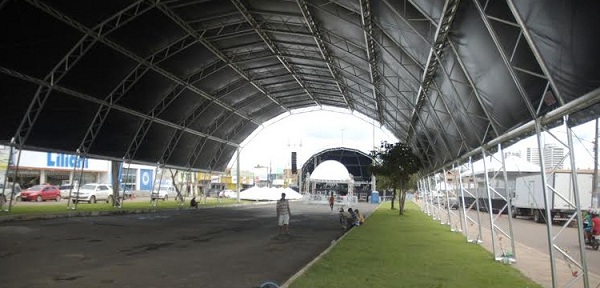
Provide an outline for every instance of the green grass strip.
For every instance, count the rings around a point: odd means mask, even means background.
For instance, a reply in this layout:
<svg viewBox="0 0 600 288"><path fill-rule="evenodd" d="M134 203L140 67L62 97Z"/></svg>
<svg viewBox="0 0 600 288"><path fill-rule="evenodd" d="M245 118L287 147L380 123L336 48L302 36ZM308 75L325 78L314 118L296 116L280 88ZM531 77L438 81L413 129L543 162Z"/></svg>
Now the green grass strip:
<svg viewBox="0 0 600 288"><path fill-rule="evenodd" d="M463 288L508 287L542 287L524 276L516 268L494 261L491 254L482 247L468 243L460 233L450 233L448 226L441 225L426 215L413 203L408 203L404 216L398 216L398 210L391 210L389 204L383 205L368 218L365 224L350 231L329 253L325 255L288 287L294 288L335 287L345 288L352 287L395 287L459 287Z"/></svg>
<svg viewBox="0 0 600 288"><path fill-rule="evenodd" d="M72 211L88 212L105 211L121 211L147 209L158 210L163 210L181 208L189 209L189 202L185 202L183 206L179 206L176 201L158 201L157 207L150 207L150 200L142 202L138 201L130 201L125 200L122 208L117 208L108 203L97 203L93 204L83 203L78 203L76 210L67 209L67 203L66 201L51 204L47 203L37 205L33 204L29 205L23 205L19 202L13 205L10 212L4 212L0 213L0 217L4 215L41 215L66 213ZM238 203L235 199L222 199L220 203L216 198L207 198L206 203L199 204L199 208L223 205L230 205ZM7 209L8 203L4 204L3 209ZM251 203L251 201L243 201L240 203Z"/></svg>

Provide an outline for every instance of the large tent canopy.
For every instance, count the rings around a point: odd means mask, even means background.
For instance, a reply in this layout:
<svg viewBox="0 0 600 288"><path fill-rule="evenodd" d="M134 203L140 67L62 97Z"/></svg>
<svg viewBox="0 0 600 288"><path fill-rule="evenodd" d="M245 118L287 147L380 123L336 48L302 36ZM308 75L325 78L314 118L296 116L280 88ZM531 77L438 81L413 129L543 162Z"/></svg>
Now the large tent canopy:
<svg viewBox="0 0 600 288"><path fill-rule="evenodd" d="M310 176L308 180L312 182L342 183L347 183L353 181L353 179L346 168L343 164L337 161L333 160L326 160L317 166L313 172Z"/></svg>
<svg viewBox="0 0 600 288"><path fill-rule="evenodd" d="M493 141L511 142L533 131L532 121L550 113L570 114L569 125L578 124L598 116L600 76L600 29L600 1L576 0L487 1L481 0L331 0L268 1L264 0L169 0L161 1L107 0L85 1L42 0L1 0L0 13L0 142L30 149L44 149L153 164L186 169L223 171L244 139L269 119L309 107L337 107L364 114L390 129L398 139L409 144L428 169L436 169ZM544 121L562 119L544 116Z"/></svg>

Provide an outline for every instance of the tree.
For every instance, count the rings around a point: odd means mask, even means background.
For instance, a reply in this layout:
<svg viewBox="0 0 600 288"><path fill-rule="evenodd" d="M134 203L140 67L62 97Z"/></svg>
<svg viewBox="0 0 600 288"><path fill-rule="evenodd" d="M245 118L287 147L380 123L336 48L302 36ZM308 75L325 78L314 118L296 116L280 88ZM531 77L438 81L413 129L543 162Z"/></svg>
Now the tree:
<svg viewBox="0 0 600 288"><path fill-rule="evenodd" d="M407 190L412 175L418 172L422 167L420 159L414 154L409 146L400 142L393 144L382 142L380 150L371 151L371 155L374 159L373 163L370 167L370 172L379 177L384 177L388 179L393 188L392 209L394 209L394 203L399 188L400 195L398 199L399 203L399 214L403 214Z"/></svg>

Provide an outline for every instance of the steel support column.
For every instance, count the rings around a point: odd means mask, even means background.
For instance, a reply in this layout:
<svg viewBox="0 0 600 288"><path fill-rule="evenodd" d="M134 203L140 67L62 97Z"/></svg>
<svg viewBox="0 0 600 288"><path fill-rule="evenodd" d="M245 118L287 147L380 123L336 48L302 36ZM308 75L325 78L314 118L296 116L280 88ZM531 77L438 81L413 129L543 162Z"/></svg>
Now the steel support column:
<svg viewBox="0 0 600 288"><path fill-rule="evenodd" d="M506 198L505 198L508 216L508 224L511 243L511 255L505 255L510 262L516 262L516 248L513 229L513 204L512 204L514 192L512 189L509 190L508 172L507 171L505 157L503 148L502 144L498 144L498 151L500 151L501 161L502 159L503 173L504 185L506 193Z"/></svg>
<svg viewBox="0 0 600 288"><path fill-rule="evenodd" d="M486 193L488 200L486 205L489 217L492 247L494 260L496 259L496 252L495 239L496 237L494 220L493 215L492 203L491 200L490 185L488 173L486 155L486 151L482 149L482 157L484 169L483 171L484 175L486 189Z"/></svg>
<svg viewBox="0 0 600 288"><path fill-rule="evenodd" d="M474 243L482 243L482 229L480 213L480 197L479 188L477 184L477 181L475 177L475 173L474 168L471 157L469 157L469 165L471 169L471 175L473 183L473 189L475 190L475 194L474 196L477 213L478 234L477 239L473 240Z"/></svg>
<svg viewBox="0 0 600 288"><path fill-rule="evenodd" d="M589 272L586 259L586 251L583 236L583 220L581 211L582 207L581 202L578 183L578 179L576 169L576 162L572 137L572 131L568 124L568 116L564 116L564 125L567 131L567 139L570 153L569 154L571 170L571 175L574 193L575 214L577 222L577 229L580 258L581 263L579 263L583 273L577 276L583 277L584 288L590 288L589 276ZM598 139L594 140L598 142ZM569 223L564 224L568 225Z"/></svg>
<svg viewBox="0 0 600 288"><path fill-rule="evenodd" d="M451 212L450 213L451 207L450 209L449 195L447 181L447 177L446 172L447 174L446 168L442 169L444 185L446 200L447 219L447 223L446 224L451 227L451 230L453 230L451 224L452 224Z"/></svg>
<svg viewBox="0 0 600 288"><path fill-rule="evenodd" d="M545 174L546 172L546 168L543 160L539 162L541 167L542 189L544 202L546 222L546 228L548 245L548 249L550 261L550 265L552 281L552 287L555 288L557 287L557 283L556 266L554 252L553 229L551 221L552 217L550 209L551 207L550 199L548 193L548 182ZM535 124L537 141L539 153L539 159L544 159L543 150L543 145L541 137L542 129L540 121L536 120Z"/></svg>
<svg viewBox="0 0 600 288"><path fill-rule="evenodd" d="M237 178L236 183L236 199L238 203L241 202L240 199L240 192L241 188L240 181L241 176L240 163L240 155L241 151L240 147L237 148L236 159Z"/></svg>

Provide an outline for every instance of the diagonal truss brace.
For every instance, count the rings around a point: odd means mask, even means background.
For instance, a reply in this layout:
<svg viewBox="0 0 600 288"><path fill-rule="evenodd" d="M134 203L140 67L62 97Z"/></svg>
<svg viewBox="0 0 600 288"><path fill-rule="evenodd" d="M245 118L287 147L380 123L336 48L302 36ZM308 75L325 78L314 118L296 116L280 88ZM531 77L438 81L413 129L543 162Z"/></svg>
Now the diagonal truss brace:
<svg viewBox="0 0 600 288"><path fill-rule="evenodd" d="M309 29L313 36L321 54L321 55L326 62L328 70L331 74L336 83L339 92L341 93L346 104L352 112L355 108L348 93L342 86L343 80L339 73L339 67L334 63L330 52L324 42L323 37L320 30L315 22L306 2L303 0L296 0L307 24Z"/></svg>
<svg viewBox="0 0 600 288"><path fill-rule="evenodd" d="M374 26L372 19L372 15L369 0L360 0L361 8L361 17L363 28L363 32L365 40L366 52L369 65L369 72L373 88L372 91L376 104L376 109L378 112L378 121L384 124L382 96L381 93L375 88L380 86L381 80L381 76L377 69L378 57L376 49L376 44L373 38Z"/></svg>
<svg viewBox="0 0 600 288"><path fill-rule="evenodd" d="M245 119L250 120L247 116L236 111L228 105L216 99L206 92L186 82L178 77L143 58L135 54L112 41L95 31L72 19L67 16L63 15L57 10L38 0L25 0L38 8L78 30L89 35L95 39L110 47L116 51L140 63L150 67L154 71L174 82L181 85L185 85L188 89L205 98L215 102L226 110L234 111L241 117ZM155 4L160 8L165 9L159 1ZM177 17L174 15L167 15L170 17ZM260 122L255 124L260 125Z"/></svg>
<svg viewBox="0 0 600 288"><path fill-rule="evenodd" d="M288 108L286 107L274 97L265 89L260 84L253 81L251 77L238 66L230 59L209 42L200 34L195 30L183 19L176 14L162 3L158 3L157 6L164 14L172 20L189 34L194 36L198 42L204 46L222 61L228 64L228 66L254 86L258 90L266 96L273 102L283 108L285 111L290 112ZM257 125L261 125L258 122Z"/></svg>
<svg viewBox="0 0 600 288"><path fill-rule="evenodd" d="M448 33L457 11L460 0L447 0L444 6L441 19L440 20L437 29L434 42L429 54L422 81L418 91L416 105L411 118L411 125L409 125L409 131L406 142L409 143L414 133L414 126L417 121L417 116L420 112L424 103L426 97L429 91L429 88L435 76L442 53L448 42Z"/></svg>
<svg viewBox="0 0 600 288"><path fill-rule="evenodd" d="M288 63L287 59L283 57L281 52L277 46L263 30L259 26L257 22L245 6L240 0L231 0L232 3L236 8L242 15L267 46L280 62L296 81L299 85L317 106L321 106L318 100L314 97L310 91L308 91L307 87L303 80L299 77L293 66Z"/></svg>

